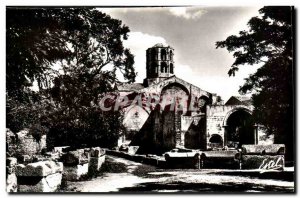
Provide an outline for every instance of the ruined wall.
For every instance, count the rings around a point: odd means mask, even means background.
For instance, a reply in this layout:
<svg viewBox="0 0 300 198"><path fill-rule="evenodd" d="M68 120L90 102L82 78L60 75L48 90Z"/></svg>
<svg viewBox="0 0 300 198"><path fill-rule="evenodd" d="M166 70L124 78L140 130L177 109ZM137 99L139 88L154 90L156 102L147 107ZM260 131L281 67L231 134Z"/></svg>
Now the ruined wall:
<svg viewBox="0 0 300 198"><path fill-rule="evenodd" d="M127 129L139 131L132 140L131 145L140 146L139 152L146 153L159 153L170 150L178 146L187 146L190 148L199 148L204 149L206 146L206 132L205 110L207 105L217 100L216 99L216 95L205 91L183 80L173 76L159 83L154 84L139 91L142 96L144 97L142 101L145 106L144 102L149 100L144 98L160 98L161 101L157 104L151 104L150 108L146 110L140 107L133 108L131 107L126 109L124 123ZM177 101L182 99L185 99L185 104ZM192 110L187 108L191 106L195 107ZM148 116L146 112L151 113Z"/></svg>
<svg viewBox="0 0 300 198"><path fill-rule="evenodd" d="M182 141L184 142L183 145L185 148L196 149L202 149L206 148L206 120L205 115L200 115L196 116L182 116L181 119L181 128L183 136Z"/></svg>
<svg viewBox="0 0 300 198"><path fill-rule="evenodd" d="M15 134L11 131L8 129L6 129L6 151L8 156L16 156L27 155L31 156L33 155L40 154L42 150L46 148L46 135L42 135L40 140L36 140L33 136L29 134L29 130L27 129L22 130L19 132Z"/></svg>
<svg viewBox="0 0 300 198"><path fill-rule="evenodd" d="M123 123L127 130L127 133L125 138L128 140L131 140L134 135L140 130L148 118L149 117L149 113L144 109L141 107L137 105L130 105L125 111L125 113Z"/></svg>
<svg viewBox="0 0 300 198"><path fill-rule="evenodd" d="M42 149L46 148L46 135L43 135L39 141L38 141L32 136L27 134L30 132L26 130L23 130L17 133L17 150L18 154L25 155L30 155L39 154L42 150Z"/></svg>
<svg viewBox="0 0 300 198"><path fill-rule="evenodd" d="M139 132L135 136L129 145L135 146L139 146L138 153L146 153L161 154L166 151L168 151L176 147L176 143L177 139L175 127L176 119L175 120L176 114L174 111L162 111L158 108L151 112L147 120Z"/></svg>
<svg viewBox="0 0 300 198"><path fill-rule="evenodd" d="M227 120L231 114L238 110L245 110L245 111L250 113L251 115L253 108L253 106L238 105L209 105L208 107L207 105L206 116L207 116L206 131L207 148L211 147L209 140L214 135L218 135L222 137L223 142L226 141L225 133L226 123ZM256 143L261 144L271 144L273 143L272 139L269 138L271 137L264 137L264 132L263 132L261 127L257 127L258 132L257 133L258 137L257 138L258 142Z"/></svg>

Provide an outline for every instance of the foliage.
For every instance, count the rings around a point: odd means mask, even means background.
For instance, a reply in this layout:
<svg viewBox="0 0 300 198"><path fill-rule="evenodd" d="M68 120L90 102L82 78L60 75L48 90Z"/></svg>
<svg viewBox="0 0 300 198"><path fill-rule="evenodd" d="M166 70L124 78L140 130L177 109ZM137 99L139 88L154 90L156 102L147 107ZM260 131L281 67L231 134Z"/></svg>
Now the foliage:
<svg viewBox="0 0 300 198"><path fill-rule="evenodd" d="M264 7L259 10L261 16L252 17L248 23L249 31L240 31L238 36L233 35L222 41L216 43L216 47L226 48L229 52L233 52L235 60L227 74L234 76L239 67L246 64L250 65L259 64L263 64L255 73L250 75L246 80L245 84L239 90L241 94L252 92L253 104L255 108L253 114L256 121L260 124L264 125L267 129L267 134L274 134L275 143L284 143L289 147L292 154L291 141L293 137L293 118L294 100L293 89L294 77L293 73L294 69L293 64L293 7Z"/></svg>
<svg viewBox="0 0 300 198"><path fill-rule="evenodd" d="M130 81L134 81L135 75L133 65L133 57L129 50L124 48L122 44L122 39L127 39L128 27L121 24L120 20L113 19L109 16L94 9L90 8L66 8L62 9L48 8L7 8L7 33L6 31L7 47L7 73L6 77L7 85L7 91L10 96L17 96L22 99L24 88L30 87L35 80L38 82L39 87L45 86L48 87L52 79L48 78L57 72L52 67L55 62L65 60L69 66L71 62L74 66L81 66L85 65L86 69L95 70L94 75L99 74L103 67L110 64L114 65L114 69L120 69L123 73L125 78Z"/></svg>
<svg viewBox="0 0 300 198"><path fill-rule="evenodd" d="M94 143L99 139L108 146L125 130L121 120L122 116L121 112L102 112L97 106L97 102L106 92L114 91L114 83L118 82L116 71L120 71L128 82L134 82L136 74L133 67L134 58L129 49L125 49L122 43L130 29L119 20L113 19L109 16L93 8L41 8L25 9L7 8L7 72L6 76L7 86L7 115L11 119L7 119L7 127L11 127L15 132L25 127L39 128L44 127L49 128L49 133L57 137L64 136L68 143ZM36 81L40 91L34 92L29 89Z"/></svg>

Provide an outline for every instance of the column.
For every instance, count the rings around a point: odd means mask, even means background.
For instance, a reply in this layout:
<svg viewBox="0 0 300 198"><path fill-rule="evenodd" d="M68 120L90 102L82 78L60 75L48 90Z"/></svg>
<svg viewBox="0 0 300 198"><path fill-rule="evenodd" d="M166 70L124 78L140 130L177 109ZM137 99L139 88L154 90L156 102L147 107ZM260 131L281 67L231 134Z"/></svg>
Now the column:
<svg viewBox="0 0 300 198"><path fill-rule="evenodd" d="M223 126L224 130L224 140L223 144L225 144L222 146L227 146L228 142L227 136L228 130L228 126L226 125Z"/></svg>
<svg viewBox="0 0 300 198"><path fill-rule="evenodd" d="M258 125L256 124L254 124L254 144L257 145L258 143Z"/></svg>

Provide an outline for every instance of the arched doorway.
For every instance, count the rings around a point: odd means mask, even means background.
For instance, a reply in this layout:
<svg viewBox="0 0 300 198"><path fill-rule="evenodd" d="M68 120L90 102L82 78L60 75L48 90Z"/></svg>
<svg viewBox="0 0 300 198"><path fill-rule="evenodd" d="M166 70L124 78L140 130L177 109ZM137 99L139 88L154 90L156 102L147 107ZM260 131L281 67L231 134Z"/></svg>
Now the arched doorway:
<svg viewBox="0 0 300 198"><path fill-rule="evenodd" d="M244 144L255 144L255 131L253 126L254 124L252 118L252 116L250 112L244 109L238 109L230 114L226 122L226 131L225 138L226 136L225 146L232 147L240 147Z"/></svg>

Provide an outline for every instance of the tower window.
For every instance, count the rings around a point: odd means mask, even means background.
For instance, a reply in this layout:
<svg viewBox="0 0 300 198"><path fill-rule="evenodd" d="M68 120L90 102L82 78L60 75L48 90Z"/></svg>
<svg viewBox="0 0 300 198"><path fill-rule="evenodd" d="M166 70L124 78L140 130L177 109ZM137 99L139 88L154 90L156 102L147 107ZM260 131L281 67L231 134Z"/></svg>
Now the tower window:
<svg viewBox="0 0 300 198"><path fill-rule="evenodd" d="M167 66L166 62L162 62L161 65L161 73L167 73Z"/></svg>
<svg viewBox="0 0 300 198"><path fill-rule="evenodd" d="M157 64L156 63L152 63L151 68L152 73L151 71L152 74L157 74Z"/></svg>
<svg viewBox="0 0 300 198"><path fill-rule="evenodd" d="M156 51L157 50L153 49L151 51L151 58L152 60L156 60Z"/></svg>
<svg viewBox="0 0 300 198"><path fill-rule="evenodd" d="M170 73L173 74L174 72L173 64L171 62L170 67Z"/></svg>
<svg viewBox="0 0 300 198"><path fill-rule="evenodd" d="M167 50L163 49L161 51L161 60L166 60L166 51Z"/></svg>

